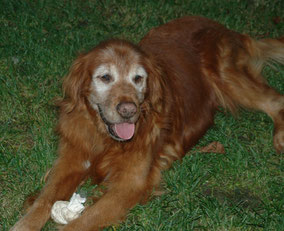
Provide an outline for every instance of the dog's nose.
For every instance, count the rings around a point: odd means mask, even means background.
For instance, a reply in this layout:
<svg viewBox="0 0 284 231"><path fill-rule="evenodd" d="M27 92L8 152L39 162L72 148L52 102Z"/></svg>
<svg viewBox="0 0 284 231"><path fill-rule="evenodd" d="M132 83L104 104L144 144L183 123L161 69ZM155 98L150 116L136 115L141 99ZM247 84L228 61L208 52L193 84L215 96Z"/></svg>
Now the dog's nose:
<svg viewBox="0 0 284 231"><path fill-rule="evenodd" d="M118 113L124 118L130 118L136 114L137 110L136 104L132 102L121 102L123 103L119 103L116 108Z"/></svg>

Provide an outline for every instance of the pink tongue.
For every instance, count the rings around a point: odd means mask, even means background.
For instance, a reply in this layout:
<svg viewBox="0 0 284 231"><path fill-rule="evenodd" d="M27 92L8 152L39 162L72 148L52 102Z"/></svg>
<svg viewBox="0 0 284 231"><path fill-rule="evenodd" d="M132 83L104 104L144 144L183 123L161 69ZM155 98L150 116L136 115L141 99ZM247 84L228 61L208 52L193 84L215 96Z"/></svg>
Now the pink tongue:
<svg viewBox="0 0 284 231"><path fill-rule="evenodd" d="M115 131L117 135L118 136L122 139L127 140L131 138L134 134L135 128L135 124L133 123L122 123L120 124L115 124L114 127Z"/></svg>

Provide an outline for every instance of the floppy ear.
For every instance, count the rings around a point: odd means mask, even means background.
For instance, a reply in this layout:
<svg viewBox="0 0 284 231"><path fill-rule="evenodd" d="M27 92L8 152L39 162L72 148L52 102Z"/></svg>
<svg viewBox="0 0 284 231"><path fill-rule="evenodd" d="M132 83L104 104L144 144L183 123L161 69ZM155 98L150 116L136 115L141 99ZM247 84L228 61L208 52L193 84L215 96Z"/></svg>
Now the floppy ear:
<svg viewBox="0 0 284 231"><path fill-rule="evenodd" d="M72 111L75 107L80 105L82 103L83 99L83 93L87 90L85 89L86 85L87 84L85 84L88 79L88 73L87 68L86 59L85 55L81 55L75 60L70 69L69 73L65 78L63 82L63 90L64 98L62 102L63 106L64 104L64 109L67 113Z"/></svg>
<svg viewBox="0 0 284 231"><path fill-rule="evenodd" d="M150 102L150 103L153 107L157 109L156 106L162 102L163 95L164 91L164 82L162 69L160 68L153 58L146 58L145 63L147 74L148 72L147 92L146 96Z"/></svg>

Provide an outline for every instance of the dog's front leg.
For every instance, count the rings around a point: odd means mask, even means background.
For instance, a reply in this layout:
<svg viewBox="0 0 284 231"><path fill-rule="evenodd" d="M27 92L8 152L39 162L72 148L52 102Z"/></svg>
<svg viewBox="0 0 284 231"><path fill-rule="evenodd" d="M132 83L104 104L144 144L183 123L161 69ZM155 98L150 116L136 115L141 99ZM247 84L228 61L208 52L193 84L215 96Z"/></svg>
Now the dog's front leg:
<svg viewBox="0 0 284 231"><path fill-rule="evenodd" d="M50 214L51 208L55 201L60 200L68 200L78 185L85 177L87 173L83 163L83 154L67 144L63 144L65 145L61 145L60 156L56 163L51 171L47 184L41 193L38 198L33 204L26 215L14 225L11 229L11 231L33 231L40 230L44 225L49 218Z"/></svg>
<svg viewBox="0 0 284 231"><path fill-rule="evenodd" d="M103 197L92 206L85 211L82 216L69 223L69 224L62 228L62 231L75 231L79 230L90 231L95 231L99 230L104 227L117 223L123 220L128 210L131 208L141 200L144 194L144 190L138 186L133 184L135 183L128 180L128 185L113 186L113 188L106 193Z"/></svg>
<svg viewBox="0 0 284 231"><path fill-rule="evenodd" d="M87 209L79 218L74 220L62 228L62 231L73 231L77 230L92 231L96 231L102 228L119 222L123 220L128 210L133 207L143 199L150 194L153 188L154 184L157 184L161 172L156 169L150 167L150 162L138 164L133 161L128 162L126 159L127 166L120 165L120 170L112 172L112 176L108 179L108 191L92 206ZM156 177L153 176L155 173Z"/></svg>

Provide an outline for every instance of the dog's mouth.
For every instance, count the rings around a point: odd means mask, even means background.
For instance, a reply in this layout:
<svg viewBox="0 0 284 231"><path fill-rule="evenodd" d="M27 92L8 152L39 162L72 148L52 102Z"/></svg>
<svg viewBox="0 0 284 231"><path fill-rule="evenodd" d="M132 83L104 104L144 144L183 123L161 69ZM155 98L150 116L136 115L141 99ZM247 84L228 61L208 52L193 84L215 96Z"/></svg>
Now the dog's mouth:
<svg viewBox="0 0 284 231"><path fill-rule="evenodd" d="M122 141L130 140L133 136L135 131L135 124L133 123L121 123L117 124L113 124L107 125L108 130L111 135L116 139Z"/></svg>
<svg viewBox="0 0 284 231"><path fill-rule="evenodd" d="M108 132L111 136L113 138L116 140L121 141L125 141L129 140L134 136L135 128L135 123L128 122L116 123L111 123L105 118L101 108L98 104L98 107L100 116L105 124L106 127Z"/></svg>

